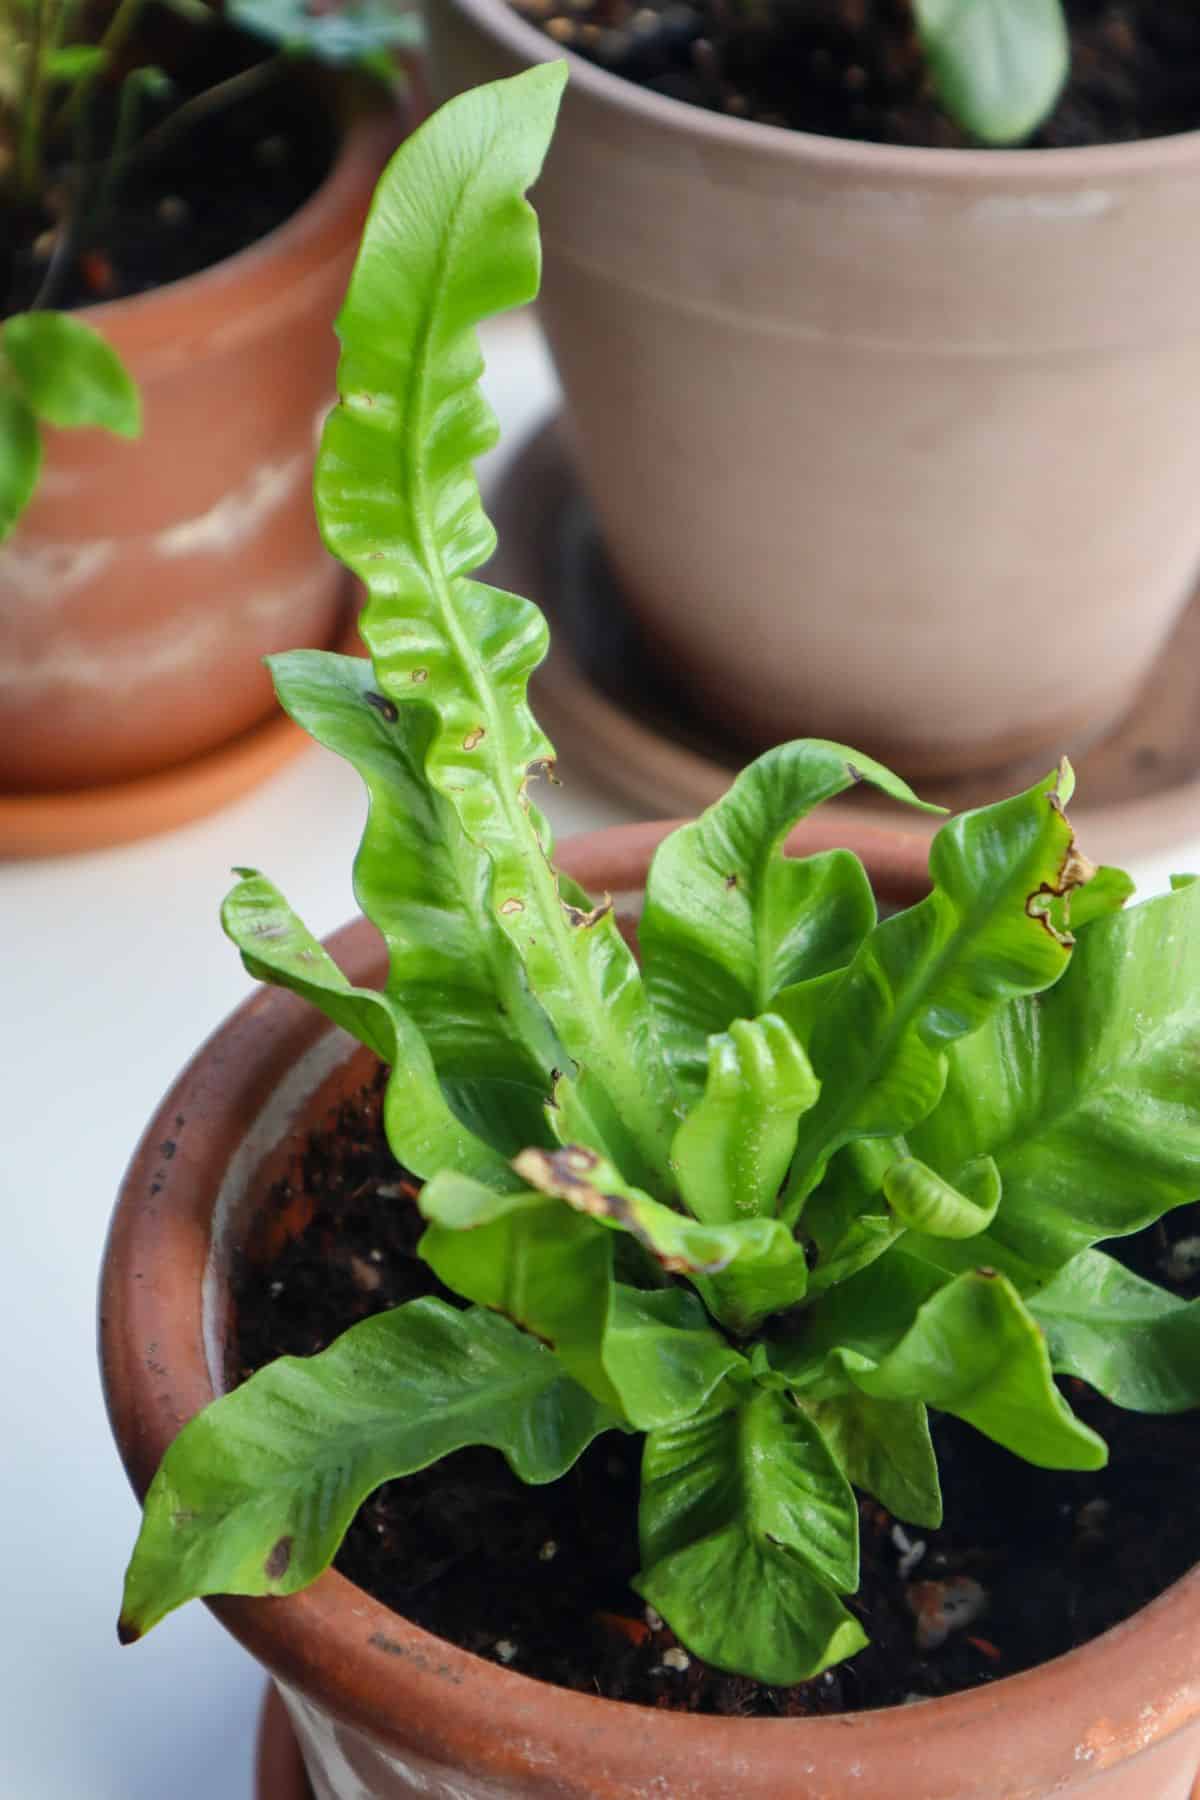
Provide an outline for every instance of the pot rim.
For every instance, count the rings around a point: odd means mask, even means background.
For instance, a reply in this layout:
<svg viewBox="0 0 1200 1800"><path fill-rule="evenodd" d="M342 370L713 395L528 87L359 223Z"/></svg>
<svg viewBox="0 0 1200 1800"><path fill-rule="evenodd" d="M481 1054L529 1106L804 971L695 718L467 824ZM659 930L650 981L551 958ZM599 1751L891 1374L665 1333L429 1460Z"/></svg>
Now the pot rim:
<svg viewBox="0 0 1200 1800"><path fill-rule="evenodd" d="M301 283L317 264L360 235L362 198L372 190L388 151L404 135L403 114L393 106L380 106L343 120L332 103L326 109L335 133L334 156L327 174L305 201L275 227L241 249L193 273L150 290L78 308L78 316L104 334L116 347L140 346L143 336L153 336L156 345L172 343L177 333L187 336L196 307L229 312L231 337L237 331L238 313L251 310L265 292ZM236 307L224 290L237 288Z"/></svg>
<svg viewBox="0 0 1200 1800"><path fill-rule="evenodd" d="M305 1591L283 1599L218 1598L206 1602L236 1638L282 1680L400 1755L415 1743L437 1763L520 1784L512 1792L562 1794L554 1771L584 1767L594 1800L641 1792L649 1772L680 1800L696 1791L697 1770L744 1781L747 1795L858 1793L865 1800L885 1800L897 1768L919 1777L922 1800L1039 1800L1076 1772L1081 1779L1157 1745L1200 1716L1200 1660L1195 1649L1200 1565L1137 1613L1077 1650L982 1688L901 1707L799 1720L730 1719L667 1712L558 1688L469 1653L423 1631L331 1570ZM334 1028L292 993L267 988L251 995L209 1039L176 1082L149 1124L124 1180L110 1230L100 1288L100 1348L105 1396L122 1459L140 1498L174 1433L213 1395L202 1305L217 1189L231 1156L288 1075ZM627 891L673 822L589 833L560 847L558 865L593 886ZM862 847L869 868L881 849L880 892L908 901L924 890L926 843L905 833L872 832L889 843ZM379 975L383 958L374 928L361 918L333 935L329 945L354 981ZM793 834L794 848L860 847L862 828L822 828L819 822ZM795 1780L807 1770L823 1785L798 1791ZM990 1757L978 1756L979 1730L989 1732Z"/></svg>
<svg viewBox="0 0 1200 1800"><path fill-rule="evenodd" d="M885 180L961 187L966 179L988 188L1007 190L1076 188L1080 182L1128 180L1188 169L1200 158L1200 128L1127 142L1059 148L952 149L943 147L891 145L837 137L731 117L651 91L626 77L612 73L555 42L523 18L504 0L451 0L454 8L523 63L567 61L571 86L608 111L631 112L667 133L781 161L801 163L869 183Z"/></svg>

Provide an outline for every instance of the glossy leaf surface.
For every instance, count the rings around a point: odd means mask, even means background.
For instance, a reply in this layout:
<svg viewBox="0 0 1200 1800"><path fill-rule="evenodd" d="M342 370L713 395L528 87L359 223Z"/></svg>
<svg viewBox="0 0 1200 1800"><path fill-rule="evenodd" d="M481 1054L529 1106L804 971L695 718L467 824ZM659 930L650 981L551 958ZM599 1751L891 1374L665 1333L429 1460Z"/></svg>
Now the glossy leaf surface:
<svg viewBox="0 0 1200 1800"><path fill-rule="evenodd" d="M770 750L742 771L728 792L696 821L673 832L660 846L650 867L639 934L647 988L675 1080L687 1098L697 1099L706 1079L708 1035L726 1030L735 1019L759 1017L783 987L845 964L876 918L874 899L859 860L843 850L803 859L784 858L781 845L792 827L820 803L865 780L908 805L922 805L907 785L878 764L838 744L804 739Z"/></svg>
<svg viewBox="0 0 1200 1800"><path fill-rule="evenodd" d="M1029 1304L1029 1310L1045 1332L1051 1363L1057 1372L1082 1378L1121 1407L1152 1413L1175 1413L1200 1405L1200 1301L1186 1302L1126 1270L1120 1263L1096 1250L1081 1251Z"/></svg>
<svg viewBox="0 0 1200 1800"><path fill-rule="evenodd" d="M490 869L486 855L468 841L452 807L425 779L424 763L435 725L425 708L396 708L376 691L371 665L360 658L296 650L269 660L276 691L288 714L317 741L352 763L366 785L370 809L354 868L355 893L362 910L383 935L389 954L388 992L394 993L424 1038L441 1077L528 1082L548 1092L553 1072L567 1056L529 990L514 948L497 923L489 900Z"/></svg>
<svg viewBox="0 0 1200 1800"><path fill-rule="evenodd" d="M1075 853L1074 836L1063 810L1073 782L1066 768L1021 796L951 820L934 838L930 861L933 890L923 902L884 921L869 934L822 1004L806 1048L822 1087L820 1099L803 1119L784 1214L794 1218L823 1174L830 1155L855 1137L902 1134L934 1110L947 1076L946 1049L951 1043L979 1029L1006 1001L1050 986L1063 975L1072 949L1045 915L1048 900L1078 885L1091 870ZM972 1147L956 1160L960 1165L984 1145ZM934 1167L956 1166L929 1156Z"/></svg>
<svg viewBox="0 0 1200 1800"><path fill-rule="evenodd" d="M942 1522L942 1505L936 1458L929 1431L927 1408L919 1401L875 1399L853 1387L834 1399L813 1403L810 1410L831 1451L851 1483L877 1499L890 1512L906 1522L935 1530Z"/></svg>
<svg viewBox="0 0 1200 1800"><path fill-rule="evenodd" d="M782 1394L752 1389L720 1389L709 1406L686 1423L648 1435L644 1457L640 1531L643 1568L635 1584L688 1647L716 1665L775 1683L795 1683L863 1646L865 1634L835 1596L858 1585L857 1509L851 1489L815 1423Z"/></svg>
<svg viewBox="0 0 1200 1800"><path fill-rule="evenodd" d="M442 1174L426 1185L419 1202L430 1225L421 1242L420 1254L445 1284L464 1297L500 1312L553 1349L567 1370L605 1406L643 1431L694 1412L741 1358L712 1330L698 1302L681 1290L641 1293L613 1283L613 1236L551 1195L535 1193L502 1196L461 1177Z"/></svg>
<svg viewBox="0 0 1200 1800"><path fill-rule="evenodd" d="M318 1356L281 1358L193 1419L173 1442L149 1491L143 1523L126 1581L121 1630L126 1638L140 1635L182 1602L207 1593L288 1594L306 1585L327 1567L358 1504L382 1482L417 1470L468 1444L499 1448L522 1481L541 1484L562 1475L609 1421L550 1353L503 1320L483 1311L461 1312L431 1298L379 1314L350 1329Z"/></svg>
<svg viewBox="0 0 1200 1800"><path fill-rule="evenodd" d="M1107 1453L1102 1439L1075 1417L1055 1385L1043 1335L1007 1279L984 1270L956 1277L929 1297L896 1345L879 1358L850 1347L838 1357L854 1384L876 1400L921 1401L957 1416L1029 1462L1041 1467L1089 1469L1103 1466ZM890 1276L896 1258L876 1266L881 1280Z"/></svg>
<svg viewBox="0 0 1200 1800"><path fill-rule="evenodd" d="M796 1143L799 1115L814 1103L819 1089L807 1058L785 1021L767 1013L757 1020L735 1020L727 1031L710 1037L708 1073L703 1094L676 1134L671 1152L683 1197L690 1211L705 1223L720 1223L746 1217L771 1216Z"/></svg>
<svg viewBox="0 0 1200 1800"><path fill-rule="evenodd" d="M554 1153L530 1149L515 1159L514 1166L535 1188L566 1201L569 1206L613 1230L630 1234L667 1272L687 1274L719 1321L743 1335L771 1313L797 1303L807 1287L807 1265L801 1248L780 1220L755 1218L714 1225L694 1220L664 1205L624 1181L617 1171L592 1152L574 1145Z"/></svg>
<svg viewBox="0 0 1200 1800"><path fill-rule="evenodd" d="M1138 1229L1200 1193L1200 1013L1200 886L1190 886L1095 920L1081 931L1069 970L1060 984L1034 1001L1017 1002L953 1049L945 1094L935 1114L910 1135L914 1152L939 1167L953 1167L972 1154L990 1154L1000 1170L1004 1199L988 1235L1003 1266L1009 1255L1036 1285L1094 1242Z"/></svg>
<svg viewBox="0 0 1200 1800"><path fill-rule="evenodd" d="M304 926L271 882L253 870L244 870L222 909L222 927L240 950L246 970L257 979L297 992L372 1050L392 1069L384 1102L384 1125L393 1151L415 1174L423 1177L450 1167L507 1190L519 1185L503 1156L467 1129L453 1113L440 1088L429 1052L419 1032L394 997L352 986L325 949Z"/></svg>
<svg viewBox="0 0 1200 1800"><path fill-rule="evenodd" d="M936 87L947 112L971 134L986 144L1014 145L1031 135L1055 106L1069 70L1070 49L1062 0L913 0L914 14Z"/></svg>
<svg viewBox="0 0 1200 1800"><path fill-rule="evenodd" d="M436 722L425 757L425 777L453 808L470 843L488 854L493 875L487 898L499 925L515 945L532 988L587 1083L598 1084L665 1190L669 1183L667 1156L676 1121L674 1100L634 961L606 905L584 912L562 895L549 860L549 831L526 792L530 780L553 760L552 748L533 720L525 697L529 675L546 652L546 622L531 603L467 578L489 557L496 540L481 505L472 461L496 440L495 420L477 385L482 363L475 327L489 315L532 299L541 273L536 222L522 194L537 176L552 129L566 69L555 62L456 97L402 145L378 188L337 330L342 342L338 404L325 426L315 484L318 514L327 546L365 582L370 598L360 621L382 696L396 708L416 703L430 710Z"/></svg>
<svg viewBox="0 0 1200 1800"><path fill-rule="evenodd" d="M996 1216L1001 1200L1001 1182L994 1160L986 1155L965 1164L952 1184L916 1158L906 1157L892 1164L883 1177L883 1193L899 1221L913 1230L938 1238L973 1239L988 1228Z"/></svg>

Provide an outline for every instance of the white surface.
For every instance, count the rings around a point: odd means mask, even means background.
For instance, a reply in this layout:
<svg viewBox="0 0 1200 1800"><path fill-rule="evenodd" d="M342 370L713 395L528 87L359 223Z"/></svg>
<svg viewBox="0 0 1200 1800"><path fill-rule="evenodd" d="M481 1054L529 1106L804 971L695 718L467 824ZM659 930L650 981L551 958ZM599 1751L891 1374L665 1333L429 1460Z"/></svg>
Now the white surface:
<svg viewBox="0 0 1200 1800"><path fill-rule="evenodd" d="M11 1025L5 1083L5 1215L10 1231L2 1328L5 1455L0 1490L0 1538L5 1550L0 1665L0 1800L250 1800L251 1743L263 1678L198 1604L176 1614L137 1647L119 1651L114 1634L122 1570L135 1533L136 1511L106 1429L94 1359L94 1288L110 1206L124 1166L160 1095L195 1048L251 986L216 923L233 864L252 863L271 874L319 935L353 915L349 868L364 813L357 776L334 757L312 751L256 794L213 818L155 841L96 855L0 868L0 922L6 954L5 1012ZM489 331L489 389L506 429L505 455L553 400L553 382L526 318ZM629 816L566 769L549 801L560 835ZM1199 839L1134 870L1148 888L1162 887L1172 867L1200 867Z"/></svg>

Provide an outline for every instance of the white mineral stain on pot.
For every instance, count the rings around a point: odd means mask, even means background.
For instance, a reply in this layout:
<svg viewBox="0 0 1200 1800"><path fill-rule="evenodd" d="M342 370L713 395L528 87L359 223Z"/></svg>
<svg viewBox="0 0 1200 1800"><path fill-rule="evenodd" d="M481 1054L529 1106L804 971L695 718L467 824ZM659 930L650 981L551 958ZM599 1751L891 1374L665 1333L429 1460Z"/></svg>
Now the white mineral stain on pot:
<svg viewBox="0 0 1200 1800"><path fill-rule="evenodd" d="M222 555L232 552L257 535L268 518L286 502L306 478L311 467L308 452L301 452L279 463L261 463L243 486L226 493L207 512L169 527L153 538L153 549L164 558L209 554Z"/></svg>
<svg viewBox="0 0 1200 1800"><path fill-rule="evenodd" d="M97 539L75 544L52 544L25 546L13 543L0 549L0 596L13 595L23 603L53 607L60 603L66 595L96 579L112 561L115 547L112 539Z"/></svg>
<svg viewBox="0 0 1200 1800"><path fill-rule="evenodd" d="M984 224L997 220L1013 219L1030 220L1044 219L1052 221L1100 216L1112 210L1116 202L1114 194L1100 189L1086 189L1073 192L989 195L975 201L968 210L968 218Z"/></svg>
<svg viewBox="0 0 1200 1800"><path fill-rule="evenodd" d="M115 643L94 645L65 634L23 653L0 656L0 692L27 694L44 688L61 700L65 693L105 691L117 700L145 687L228 660L237 622L219 611L184 621L168 617L157 632L147 631ZM320 563L300 581L252 594L237 610L253 628L243 648L244 658L258 660L261 637L279 635L290 615L318 597L329 578L327 565Z"/></svg>

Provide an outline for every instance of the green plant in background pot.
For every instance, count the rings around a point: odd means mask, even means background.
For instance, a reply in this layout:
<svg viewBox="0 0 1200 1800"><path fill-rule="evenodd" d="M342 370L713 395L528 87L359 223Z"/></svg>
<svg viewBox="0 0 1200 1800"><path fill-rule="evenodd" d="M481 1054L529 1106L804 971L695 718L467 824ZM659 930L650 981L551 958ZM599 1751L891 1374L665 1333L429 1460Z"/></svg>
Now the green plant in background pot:
<svg viewBox="0 0 1200 1800"><path fill-rule="evenodd" d="M138 391L120 359L93 329L71 316L48 311L12 315L0 327L0 532L0 543L7 537L34 493L44 454L39 422L59 427L99 427L125 438L137 438L142 425Z"/></svg>
<svg viewBox="0 0 1200 1800"><path fill-rule="evenodd" d="M975 139L993 145L1017 144L1026 139L1051 111L1067 78L1070 56L1067 28L1060 0L913 0L913 15L938 95L950 116Z"/></svg>
<svg viewBox="0 0 1200 1800"><path fill-rule="evenodd" d="M211 808L268 772L300 741L277 721L262 655L298 644L332 644L345 624L347 586L320 544L306 492L313 424L332 399L335 361L329 331L377 173L399 134L404 71L394 55L418 30L411 14L370 0L351 0L307 14L283 0L251 0L222 9L203 0L126 0L85 7L72 0L0 0L0 537L0 854L54 852L139 835ZM56 426L101 426L132 436L140 415L145 431L133 449L91 429L60 434Z"/></svg>
<svg viewBox="0 0 1200 1800"><path fill-rule="evenodd" d="M829 741L791 742L751 762L719 805L665 839L649 870L637 965L606 897L588 896L555 871L548 828L529 791L554 758L526 703L526 684L547 643L538 609L473 577L494 543L471 466L496 433L479 388L478 321L531 298L539 281L536 224L522 195L540 170L566 72L550 66L452 101L400 151L380 185L340 322L340 402L324 429L315 493L326 542L370 588L362 629L372 662L299 651L273 660L277 692L294 719L363 774L371 809L354 871L359 902L386 939L390 972L381 992L352 986L265 876L243 869L222 916L252 975L304 995L391 1066L383 1113L391 1150L421 1180L422 1258L463 1305L422 1298L356 1325L319 1356L274 1362L184 1426L151 1486L122 1604L121 1635L134 1639L191 1596L294 1593L326 1569L357 1506L374 1487L471 1443L498 1447L525 1482L552 1481L606 1430L643 1438L639 1593L710 1663L773 1683L794 1683L859 1650L857 1487L915 1525L936 1525L942 1509L927 1409L947 1411L1037 1466L1087 1471L1105 1462L1105 1442L1073 1412L1054 1377L1075 1375L1126 1408L1172 1413L1200 1402L1200 1314L1098 1249L1195 1197L1200 1141L1199 884L1127 908L1129 879L1083 858L1068 819L1069 766L1002 803L947 821L933 843L928 898L882 920L858 859L843 851L785 861L780 844L798 817L859 782L915 806L912 790L876 762Z"/></svg>

